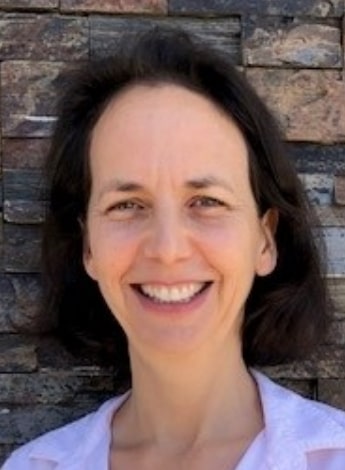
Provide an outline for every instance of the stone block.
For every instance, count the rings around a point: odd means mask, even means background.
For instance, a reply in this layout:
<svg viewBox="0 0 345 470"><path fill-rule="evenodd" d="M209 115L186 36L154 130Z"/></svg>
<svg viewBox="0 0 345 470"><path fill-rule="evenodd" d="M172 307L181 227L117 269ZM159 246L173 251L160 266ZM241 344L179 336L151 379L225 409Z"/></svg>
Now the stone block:
<svg viewBox="0 0 345 470"><path fill-rule="evenodd" d="M42 172L37 169L4 169L3 174L3 194L4 200L15 200L38 201L43 199L45 195L44 190L44 185Z"/></svg>
<svg viewBox="0 0 345 470"><path fill-rule="evenodd" d="M40 254L41 232L40 227L33 225L6 224L4 226L4 268L6 272L12 272L16 273L20 272L25 273L38 272L40 267Z"/></svg>
<svg viewBox="0 0 345 470"><path fill-rule="evenodd" d="M317 216L320 221L322 226L345 227L345 207L329 206L315 206L314 208Z"/></svg>
<svg viewBox="0 0 345 470"><path fill-rule="evenodd" d="M35 330L35 326L41 299L41 285L38 275L30 274L20 274L16 275L10 274L0 274L0 333L13 332L17 329L29 329Z"/></svg>
<svg viewBox="0 0 345 470"><path fill-rule="evenodd" d="M49 139L2 139L2 147L3 169L36 169L43 168L49 149L50 143Z"/></svg>
<svg viewBox="0 0 345 470"><path fill-rule="evenodd" d="M83 18L30 14L8 14L0 16L0 59L5 60L20 59L24 60L29 59L34 61L39 60L59 60L74 61L88 58L88 47L89 43L88 32L88 20Z"/></svg>
<svg viewBox="0 0 345 470"><path fill-rule="evenodd" d="M98 12L110 14L122 13L133 14L166 14L168 9L168 0L126 0L125 2L121 0L60 0L60 10L64 12Z"/></svg>
<svg viewBox="0 0 345 470"><path fill-rule="evenodd" d="M345 146L340 144L332 145L304 144L291 142L287 144L287 150L290 157L294 163L299 173L324 173L332 175L338 172L345 172Z"/></svg>
<svg viewBox="0 0 345 470"><path fill-rule="evenodd" d="M94 16L90 18L91 38L91 56L100 57L110 54L117 45L120 38L123 34L132 31L134 35L140 34L155 25L165 25L173 28L179 27L195 34L195 36L228 56L237 65L240 61L240 23L238 18L215 19L211 19L206 22L200 19L172 18L163 18L159 19L149 18L134 18L106 17Z"/></svg>
<svg viewBox="0 0 345 470"><path fill-rule="evenodd" d="M345 346L345 321L343 320L335 320L337 321L333 321L328 335L327 342L329 344L331 344L337 346Z"/></svg>
<svg viewBox="0 0 345 470"><path fill-rule="evenodd" d="M169 14L208 16L249 13L254 14L278 16L292 16L335 17L341 17L344 12L343 0L285 0L283 1L271 0L189 0L169 0Z"/></svg>
<svg viewBox="0 0 345 470"><path fill-rule="evenodd" d="M313 68L342 68L341 32L339 27L325 24L306 22L299 20L288 21L284 18L262 16L249 18L243 24L243 61L244 65Z"/></svg>
<svg viewBox="0 0 345 470"><path fill-rule="evenodd" d="M325 241L328 259L328 275L332 277L334 276L345 277L345 227L324 227L322 231L322 235Z"/></svg>
<svg viewBox="0 0 345 470"><path fill-rule="evenodd" d="M341 347L327 346L323 346L310 358L305 360L284 365L266 367L262 368L262 371L274 379L285 379L298 380L305 379L328 378L345 378L345 348Z"/></svg>
<svg viewBox="0 0 345 470"><path fill-rule="evenodd" d="M96 403L65 405L46 405L7 407L2 407L0 433L0 443L10 445L17 444L17 445L25 443L43 433L61 426L81 417L97 408L100 403Z"/></svg>
<svg viewBox="0 0 345 470"><path fill-rule="evenodd" d="M37 368L37 364L36 347L33 341L20 335L15 335L0 335L0 372L22 373L27 372L34 372Z"/></svg>
<svg viewBox="0 0 345 470"><path fill-rule="evenodd" d="M338 277L336 278L330 278L328 281L328 285L331 295L332 299L334 303L338 318L339 317L345 319L345 277Z"/></svg>
<svg viewBox="0 0 345 470"><path fill-rule="evenodd" d="M58 91L63 89L64 85L64 81L61 76L62 70L67 67L66 63L56 62L10 61L6 61L1 64L1 79L2 83L1 96L2 134L5 137L45 137L50 136L53 126L56 120L55 107Z"/></svg>
<svg viewBox="0 0 345 470"><path fill-rule="evenodd" d="M345 94L345 83L341 79L341 75L338 71L324 70L296 70L252 68L247 70L247 76L258 93L266 102L278 118L285 133L287 140L295 141L332 143L345 141L345 108L343 104L343 98Z"/></svg>
<svg viewBox="0 0 345 470"><path fill-rule="evenodd" d="M344 206L345 204L345 174L343 175L336 175L334 179L334 194L335 204L341 205ZM345 160L345 155L344 158Z"/></svg>
<svg viewBox="0 0 345 470"><path fill-rule="evenodd" d="M345 380L333 379L319 379L318 382L318 400L319 400L335 407L345 410Z"/></svg>
<svg viewBox="0 0 345 470"><path fill-rule="evenodd" d="M10 455L13 450L14 450L15 446L10 444L0 444L0 469L1 467L1 466L9 455ZM1 414L1 407L0 409L0 416Z"/></svg>
<svg viewBox="0 0 345 470"><path fill-rule="evenodd" d="M313 205L324 206L328 206L332 204L334 188L334 184L333 177L329 175L321 173L322 174L308 174L304 173L299 176L302 182L309 200Z"/></svg>
<svg viewBox="0 0 345 470"><path fill-rule="evenodd" d="M4 220L9 223L18 224L42 224L45 218L46 208L46 204L42 201L35 201L18 199L14 199L10 201L4 201Z"/></svg>
<svg viewBox="0 0 345 470"><path fill-rule="evenodd" d="M316 389L315 380L295 380L283 379L279 379L275 381L283 386L288 388L298 394L307 398L315 398L316 393Z"/></svg>
<svg viewBox="0 0 345 470"><path fill-rule="evenodd" d="M112 378L110 375L89 376L85 374L78 374L74 372L60 371L55 371L48 373L31 373L25 374L14 373L0 374L0 403L11 403L11 405L58 404L68 404L73 405L73 402L82 400L86 402L92 397L101 401L111 397L113 391Z"/></svg>
<svg viewBox="0 0 345 470"><path fill-rule="evenodd" d="M40 10L44 10L57 9L59 5L59 0L0 0L0 8L13 9L15 10L20 9L26 9L33 10L35 9Z"/></svg>

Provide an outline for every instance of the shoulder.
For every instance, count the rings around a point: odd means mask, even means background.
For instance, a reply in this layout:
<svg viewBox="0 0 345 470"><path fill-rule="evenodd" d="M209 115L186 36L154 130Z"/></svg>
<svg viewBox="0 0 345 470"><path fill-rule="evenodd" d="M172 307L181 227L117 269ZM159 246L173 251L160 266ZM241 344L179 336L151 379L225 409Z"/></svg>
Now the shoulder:
<svg viewBox="0 0 345 470"><path fill-rule="evenodd" d="M113 414L126 398L127 394L121 396L107 401L95 411L75 421L64 426L44 434L14 451L1 469L2 470L46 470L52 470L58 467L61 462L66 462L77 459L79 461L84 458L86 453L91 453L97 449L101 449L104 442L103 448L106 449L110 438L110 425ZM62 468L67 468L67 464Z"/></svg>
<svg viewBox="0 0 345 470"><path fill-rule="evenodd" d="M307 468L313 470L345 470L345 412L325 404L304 398L282 386L276 384L260 373L253 372L259 389L263 410L267 443L270 456L272 462L280 462L278 467L282 469L301 468ZM308 462L308 467L303 466L303 462Z"/></svg>

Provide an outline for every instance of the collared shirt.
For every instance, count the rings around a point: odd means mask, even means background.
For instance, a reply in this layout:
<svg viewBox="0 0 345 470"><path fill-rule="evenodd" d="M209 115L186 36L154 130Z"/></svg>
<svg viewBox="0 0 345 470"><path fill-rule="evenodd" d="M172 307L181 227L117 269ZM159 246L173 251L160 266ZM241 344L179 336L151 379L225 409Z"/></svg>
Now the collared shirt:
<svg viewBox="0 0 345 470"><path fill-rule="evenodd" d="M265 427L252 443L235 470L345 470L345 413L323 404L306 399L276 384L258 372L252 371L258 386L263 410ZM124 395L107 401L96 411L68 425L45 434L15 451L1 469L3 470L107 470L111 437L111 423L113 415L130 394L129 392Z"/></svg>

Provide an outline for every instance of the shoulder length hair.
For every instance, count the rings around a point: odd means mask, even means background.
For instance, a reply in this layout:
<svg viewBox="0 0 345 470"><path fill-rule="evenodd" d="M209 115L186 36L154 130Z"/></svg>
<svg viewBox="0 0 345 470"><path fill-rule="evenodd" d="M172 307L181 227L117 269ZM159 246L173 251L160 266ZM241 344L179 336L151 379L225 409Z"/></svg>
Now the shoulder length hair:
<svg viewBox="0 0 345 470"><path fill-rule="evenodd" d="M272 207L279 211L279 221L276 233L278 261L273 273L265 277L256 278L246 304L243 326L243 355L248 366L281 364L305 356L324 335L329 321L329 300L321 268L320 258L312 230L314 223L311 210L296 172L286 156L279 130L273 117L243 76L224 57L181 30L154 28L134 40L124 39L111 57L92 62L69 74L66 88L59 101L57 122L47 163L48 173L48 207L43 240L44 316L52 318L56 332L66 345L75 351L91 354L96 353L98 360L113 365L122 384L131 382L126 337L104 301L97 285L85 272L82 261L83 243L83 224L86 214L91 185L89 162L89 149L90 137L95 124L109 102L124 89L139 83L158 84L164 82L178 84L201 94L211 100L235 122L243 134L248 147L250 180L259 215Z"/></svg>

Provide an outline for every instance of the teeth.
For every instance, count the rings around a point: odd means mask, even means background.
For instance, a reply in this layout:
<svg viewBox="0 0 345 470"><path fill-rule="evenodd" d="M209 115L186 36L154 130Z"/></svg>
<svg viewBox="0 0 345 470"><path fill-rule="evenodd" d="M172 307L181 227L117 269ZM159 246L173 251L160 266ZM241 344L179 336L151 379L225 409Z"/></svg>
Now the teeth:
<svg viewBox="0 0 345 470"><path fill-rule="evenodd" d="M203 288L206 283L191 283L183 285L167 287L167 286L141 285L140 287L143 293L151 298L156 301L161 302L187 302Z"/></svg>

